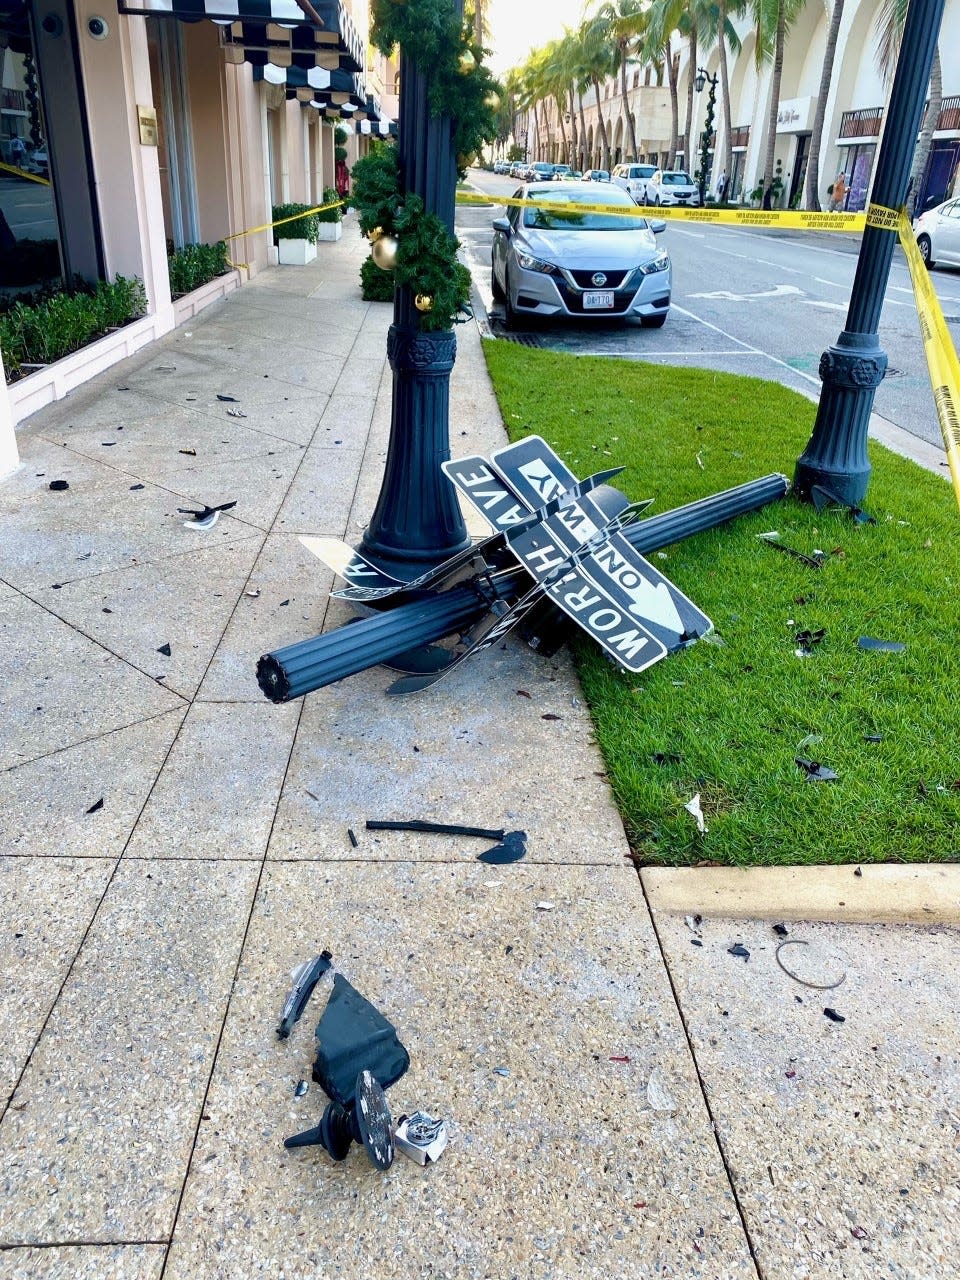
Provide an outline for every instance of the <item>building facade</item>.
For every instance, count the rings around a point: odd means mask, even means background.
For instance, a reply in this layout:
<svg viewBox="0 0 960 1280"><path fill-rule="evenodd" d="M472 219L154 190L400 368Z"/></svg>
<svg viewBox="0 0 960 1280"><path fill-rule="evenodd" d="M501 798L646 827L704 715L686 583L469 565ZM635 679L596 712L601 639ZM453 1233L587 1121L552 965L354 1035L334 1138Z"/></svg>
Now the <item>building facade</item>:
<svg viewBox="0 0 960 1280"><path fill-rule="evenodd" d="M269 224L275 203L321 204L325 189L337 186L337 145L345 146L347 167L368 149L371 138L390 132L390 108L396 114L395 67L367 50L367 0L312 0L322 26L308 20L295 0L68 0L0 0L0 299L79 276L88 281L126 276L144 281L147 315L60 362L31 370L0 390L0 476L16 465L15 423L104 368L190 318L199 308L237 288L277 260ZM192 243L214 244L227 238L233 271L190 295L172 297L167 266L168 252Z"/></svg>

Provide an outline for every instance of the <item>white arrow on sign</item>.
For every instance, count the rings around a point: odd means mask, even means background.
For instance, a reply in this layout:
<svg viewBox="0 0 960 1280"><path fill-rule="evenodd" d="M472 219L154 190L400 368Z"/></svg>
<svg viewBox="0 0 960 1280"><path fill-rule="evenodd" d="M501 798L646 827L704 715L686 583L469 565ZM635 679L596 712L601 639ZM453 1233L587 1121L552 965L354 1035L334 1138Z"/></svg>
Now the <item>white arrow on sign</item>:
<svg viewBox="0 0 960 1280"><path fill-rule="evenodd" d="M720 290L708 292L691 293L688 297L742 302L775 297L802 295L804 291L797 286L785 284L778 284L772 289L758 292L747 295L733 292L728 290Z"/></svg>
<svg viewBox="0 0 960 1280"><path fill-rule="evenodd" d="M656 584L642 578L638 585L627 590L634 602L629 611L641 619L653 622L668 630L681 634L686 630L668 586L663 582Z"/></svg>

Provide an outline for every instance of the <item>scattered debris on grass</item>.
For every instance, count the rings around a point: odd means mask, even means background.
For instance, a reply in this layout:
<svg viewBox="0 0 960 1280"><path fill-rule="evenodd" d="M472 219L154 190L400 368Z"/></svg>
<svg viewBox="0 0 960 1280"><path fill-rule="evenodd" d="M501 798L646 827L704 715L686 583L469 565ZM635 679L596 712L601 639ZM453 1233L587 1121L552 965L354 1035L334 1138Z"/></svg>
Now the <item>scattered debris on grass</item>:
<svg viewBox="0 0 960 1280"><path fill-rule="evenodd" d="M708 830L705 823L700 801L700 793L698 792L693 796L691 800L684 804L684 809L692 815L696 822L699 835L706 834Z"/></svg>
<svg viewBox="0 0 960 1280"><path fill-rule="evenodd" d="M771 531L756 535L765 545L789 555L810 567L819 570L823 565L827 558L826 554L820 550L814 550L813 555L808 555L780 541L779 531Z"/></svg>
<svg viewBox="0 0 960 1280"><path fill-rule="evenodd" d="M798 646L796 656L801 658L812 656L814 648L822 642L826 633L824 628L820 628L814 631L807 629L800 630L795 635L795 640Z"/></svg>
<svg viewBox="0 0 960 1280"><path fill-rule="evenodd" d="M867 636L859 636L857 643L857 647L862 650L878 652L887 652L898 653L906 651L906 644L899 642L879 639Z"/></svg>
<svg viewBox="0 0 960 1280"><path fill-rule="evenodd" d="M805 771L807 781L813 782L820 781L828 782L838 780L838 774L834 771L821 763L797 756L794 762Z"/></svg>

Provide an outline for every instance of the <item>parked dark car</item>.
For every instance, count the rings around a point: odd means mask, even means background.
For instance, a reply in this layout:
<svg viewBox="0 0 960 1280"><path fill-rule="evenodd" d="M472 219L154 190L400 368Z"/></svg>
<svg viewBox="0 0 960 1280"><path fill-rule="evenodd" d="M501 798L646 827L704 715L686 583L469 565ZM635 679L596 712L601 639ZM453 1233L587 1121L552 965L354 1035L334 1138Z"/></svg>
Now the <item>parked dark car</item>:
<svg viewBox="0 0 960 1280"><path fill-rule="evenodd" d="M582 181L606 182L610 182L610 172L600 169L590 169L585 171L582 177Z"/></svg>

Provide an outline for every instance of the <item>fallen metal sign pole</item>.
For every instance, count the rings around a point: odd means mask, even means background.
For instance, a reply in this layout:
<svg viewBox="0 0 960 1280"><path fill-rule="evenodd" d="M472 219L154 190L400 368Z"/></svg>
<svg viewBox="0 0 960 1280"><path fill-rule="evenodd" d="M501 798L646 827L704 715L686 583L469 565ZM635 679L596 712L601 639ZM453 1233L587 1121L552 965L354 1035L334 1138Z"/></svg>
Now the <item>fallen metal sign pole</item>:
<svg viewBox="0 0 960 1280"><path fill-rule="evenodd" d="M379 611L335 630L262 656L256 674L265 697L280 704L379 664L388 665L403 673L390 692L405 693L424 689L470 655L490 646L517 623L531 647L551 654L566 637L566 621L581 625L627 670L640 670L709 629L709 619L641 557L785 497L790 483L783 475L771 474L656 516L624 524L632 510L623 495L601 483L587 496L590 481L578 482L538 437L529 437L485 460L466 459L444 465L449 477L494 526L495 534L428 575L430 586L396 582L339 542L304 539L349 585L334 594L360 606L375 601ZM433 647L439 639L476 630L464 655Z"/></svg>

